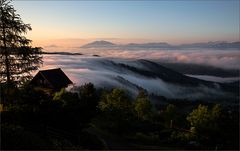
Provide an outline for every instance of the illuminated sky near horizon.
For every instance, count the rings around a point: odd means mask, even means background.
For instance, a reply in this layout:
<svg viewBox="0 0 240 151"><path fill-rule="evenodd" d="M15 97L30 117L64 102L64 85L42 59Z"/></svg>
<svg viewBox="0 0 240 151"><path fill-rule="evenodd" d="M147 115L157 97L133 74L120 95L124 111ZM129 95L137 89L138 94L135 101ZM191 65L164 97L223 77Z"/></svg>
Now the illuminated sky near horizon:
<svg viewBox="0 0 240 151"><path fill-rule="evenodd" d="M28 33L28 37L35 41L54 39L103 39L107 40L116 39L128 41L134 40L137 41L162 41L172 43L188 43L195 42L218 41L239 41L239 8L240 2L237 0L187 1L161 1L100 1L62 1L13 1L12 3L17 11L21 16L25 23L30 23L33 29L34 30Z"/></svg>

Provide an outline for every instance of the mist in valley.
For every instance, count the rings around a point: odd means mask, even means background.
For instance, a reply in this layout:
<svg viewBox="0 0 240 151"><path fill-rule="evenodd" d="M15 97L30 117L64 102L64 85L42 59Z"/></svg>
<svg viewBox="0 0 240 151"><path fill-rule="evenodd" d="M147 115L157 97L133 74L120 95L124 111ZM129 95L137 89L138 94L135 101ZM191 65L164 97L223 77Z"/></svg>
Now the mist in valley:
<svg viewBox="0 0 240 151"><path fill-rule="evenodd" d="M240 56L239 51L233 50L229 51L217 50L202 50L204 51L188 50L141 50L137 51L131 50L90 50L86 51L82 50L83 55L65 55L53 54L44 55L44 63L41 69L62 68L64 71L76 85L81 85L90 82L94 83L98 88L112 88L117 87L125 89L130 93L135 96L141 88L149 92L147 93L170 98L188 99L192 100L211 98L215 99L220 98L237 98L236 94L224 91L219 83L229 83L238 81L239 77L237 72L239 68ZM184 65L193 64L200 66L209 67L209 71L203 70L207 73L211 73L213 68L215 69L213 75L219 70L220 72L216 75L225 75L222 77L208 75L204 75L204 71L197 75L189 70L188 74L182 73L184 77L194 77L193 81L196 81L195 78L200 79L200 84L197 80L196 84L189 85L187 81L179 84L178 81L167 81L156 75L159 74L166 74L160 69L155 69L151 67L151 63L161 65L161 61L163 63L163 67L170 68L176 64L176 65L184 63ZM174 72L166 76L177 78ZM212 81L208 85L205 81ZM172 66L167 66L169 62ZM143 61L151 61L146 63ZM195 70L197 68L191 67Z"/></svg>

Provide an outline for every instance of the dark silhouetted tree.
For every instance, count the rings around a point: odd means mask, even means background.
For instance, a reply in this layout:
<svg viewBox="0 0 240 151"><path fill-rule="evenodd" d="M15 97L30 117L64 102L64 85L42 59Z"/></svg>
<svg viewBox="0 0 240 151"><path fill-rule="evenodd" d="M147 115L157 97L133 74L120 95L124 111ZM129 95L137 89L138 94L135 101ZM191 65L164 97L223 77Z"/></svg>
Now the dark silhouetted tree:
<svg viewBox="0 0 240 151"><path fill-rule="evenodd" d="M102 95L102 98L100 99L99 106L100 110L105 111L116 112L125 111L123 112L130 110L131 106L131 102L127 96L126 95L124 90L120 89L113 89L111 93L107 93Z"/></svg>
<svg viewBox="0 0 240 151"><path fill-rule="evenodd" d="M97 97L96 89L92 83L87 83L85 84L80 87L79 88L79 93L80 97L83 102L93 106L95 109L98 104Z"/></svg>
<svg viewBox="0 0 240 151"><path fill-rule="evenodd" d="M147 120L151 119L152 115L153 115L152 106L151 102L150 101L147 96L147 95L144 91L140 91L134 103L134 109L137 114L139 121L140 119L143 120Z"/></svg>
<svg viewBox="0 0 240 151"><path fill-rule="evenodd" d="M166 123L165 123L168 128L168 126L171 127L173 126L173 121L174 123L177 117L176 114L177 116L176 107L176 106L172 104L168 104L168 105L165 110L164 112L164 116L165 120Z"/></svg>
<svg viewBox="0 0 240 151"><path fill-rule="evenodd" d="M205 144L210 144L208 143L216 144L217 142L216 140L218 139L219 135L221 132L219 125L221 122L221 118L222 110L219 104L214 105L211 111L210 109L209 111L208 107L200 104L197 109L195 109L187 116L187 120L189 121L191 126L194 130L195 133L198 138L199 141Z"/></svg>
<svg viewBox="0 0 240 151"><path fill-rule="evenodd" d="M131 100L127 97L124 90L120 89L114 89L110 92L104 92L102 95L98 106L104 118L104 122L100 121L105 125L103 127L107 128L110 131L120 134L129 133L132 121L133 114L132 113L132 104Z"/></svg>
<svg viewBox="0 0 240 151"><path fill-rule="evenodd" d="M8 86L11 83L21 84L31 78L31 72L38 69L41 63L42 63L41 48L37 47L31 47L31 40L26 38L25 35L31 28L30 24L25 24L22 20L19 14L17 14L15 8L10 4L11 0L0 0L0 77L1 83L7 82Z"/></svg>
<svg viewBox="0 0 240 151"><path fill-rule="evenodd" d="M208 109L208 107L200 104L197 109L195 109L187 116L187 120L189 121L191 126L196 128L196 130L201 132L202 130L207 128L209 125L209 123L211 119L211 115Z"/></svg>

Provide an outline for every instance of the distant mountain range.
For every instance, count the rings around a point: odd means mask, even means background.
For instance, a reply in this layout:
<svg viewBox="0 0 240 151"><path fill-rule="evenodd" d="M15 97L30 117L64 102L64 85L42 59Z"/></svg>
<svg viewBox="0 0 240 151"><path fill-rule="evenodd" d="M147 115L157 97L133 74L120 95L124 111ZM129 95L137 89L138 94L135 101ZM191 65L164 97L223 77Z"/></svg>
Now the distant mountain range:
<svg viewBox="0 0 240 151"><path fill-rule="evenodd" d="M196 48L215 49L235 49L240 50L240 42L224 42L220 41L203 43L193 43L189 44L173 45L164 42L152 43L131 43L123 45L115 44L111 42L102 40L103 41L95 41L91 43L81 46L81 48L118 48L133 49L137 48L146 49L192 49Z"/></svg>

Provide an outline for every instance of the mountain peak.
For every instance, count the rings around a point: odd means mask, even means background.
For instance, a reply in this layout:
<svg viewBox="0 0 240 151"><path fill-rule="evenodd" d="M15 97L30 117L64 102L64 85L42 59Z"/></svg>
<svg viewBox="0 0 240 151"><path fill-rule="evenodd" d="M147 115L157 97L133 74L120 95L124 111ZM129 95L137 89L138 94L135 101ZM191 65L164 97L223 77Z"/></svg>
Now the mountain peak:
<svg viewBox="0 0 240 151"><path fill-rule="evenodd" d="M101 40L99 41L95 41L82 46L80 47L83 48L96 48L99 47L97 48L102 47L110 47L115 46L115 44L108 41Z"/></svg>

